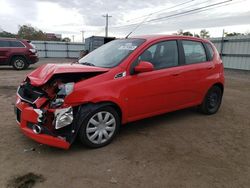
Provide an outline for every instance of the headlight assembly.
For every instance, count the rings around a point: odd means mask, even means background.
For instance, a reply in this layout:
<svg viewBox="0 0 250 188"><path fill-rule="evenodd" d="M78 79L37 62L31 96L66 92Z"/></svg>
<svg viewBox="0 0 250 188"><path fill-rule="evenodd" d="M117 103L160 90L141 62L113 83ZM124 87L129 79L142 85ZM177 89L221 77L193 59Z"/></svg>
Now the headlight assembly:
<svg viewBox="0 0 250 188"><path fill-rule="evenodd" d="M71 94L74 88L74 82L72 82L68 83L59 85L58 89L59 87L59 92L57 94L61 96L62 94L62 96L66 96L70 94L70 92Z"/></svg>
<svg viewBox="0 0 250 188"><path fill-rule="evenodd" d="M59 129L66 126L71 124L73 121L73 111L72 107L68 107L70 108L57 109L54 113L55 117L54 121L55 127L55 129Z"/></svg>
<svg viewBox="0 0 250 188"><path fill-rule="evenodd" d="M64 101L64 97L68 95L73 92L74 86L74 82L69 82L71 83L62 84L58 86L59 91L57 92L56 96L57 97L50 102L50 107L53 108L57 108L63 105Z"/></svg>

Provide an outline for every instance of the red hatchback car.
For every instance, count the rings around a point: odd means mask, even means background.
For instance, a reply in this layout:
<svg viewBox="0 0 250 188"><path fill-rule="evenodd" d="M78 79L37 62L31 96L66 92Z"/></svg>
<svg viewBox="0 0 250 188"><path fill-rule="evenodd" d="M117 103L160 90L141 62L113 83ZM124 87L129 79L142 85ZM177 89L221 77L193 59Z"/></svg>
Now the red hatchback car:
<svg viewBox="0 0 250 188"><path fill-rule="evenodd" d="M28 68L30 64L34 64L34 63L38 62L38 55L34 45L29 41L27 40L8 38L0 38L0 65L9 65L13 66L14 69L18 70L22 70Z"/></svg>
<svg viewBox="0 0 250 188"><path fill-rule="evenodd" d="M38 142L49 145L66 149L72 144L76 137L79 137L82 143L90 147L101 147L110 143L115 136L121 124L189 107L196 106L205 114L213 114L217 112L221 104L224 86L224 71L222 61L214 45L207 40L198 38L179 36L143 36L139 37L114 40L100 47L73 64L46 64L30 73L17 90L16 113L17 121L23 133Z"/></svg>

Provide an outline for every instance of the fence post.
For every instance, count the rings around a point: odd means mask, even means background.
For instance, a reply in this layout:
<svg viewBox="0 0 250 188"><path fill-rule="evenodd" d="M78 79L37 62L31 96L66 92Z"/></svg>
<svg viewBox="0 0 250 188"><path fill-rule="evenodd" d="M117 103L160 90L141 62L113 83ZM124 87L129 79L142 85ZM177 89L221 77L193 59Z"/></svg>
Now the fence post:
<svg viewBox="0 0 250 188"><path fill-rule="evenodd" d="M224 36L225 30L223 28L223 31L221 43L221 48L220 52L221 60L223 55L224 41Z"/></svg>
<svg viewBox="0 0 250 188"><path fill-rule="evenodd" d="M66 46L67 58L69 58L69 50L68 45L69 45L67 41L66 43Z"/></svg>
<svg viewBox="0 0 250 188"><path fill-rule="evenodd" d="M48 58L47 51L47 47L46 43L47 45L46 41L44 41L45 51L45 58Z"/></svg>

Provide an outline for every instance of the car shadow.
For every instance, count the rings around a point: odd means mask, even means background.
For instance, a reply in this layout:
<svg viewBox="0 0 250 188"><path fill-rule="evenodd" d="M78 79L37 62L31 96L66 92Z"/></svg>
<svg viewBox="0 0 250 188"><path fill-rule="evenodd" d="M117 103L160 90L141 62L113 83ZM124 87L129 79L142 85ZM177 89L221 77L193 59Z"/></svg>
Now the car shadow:
<svg viewBox="0 0 250 188"><path fill-rule="evenodd" d="M133 134L133 132L137 131L144 130L148 129L150 132L150 129L154 129L155 127L162 126L162 124L169 125L173 122L180 119L180 116L183 120L184 119L189 116L191 116L195 114L198 114L199 115L198 111L196 107L191 107L193 108L189 108L176 111L163 114L140 120L125 124L126 125L121 126L120 133L122 135L126 135Z"/></svg>
<svg viewBox="0 0 250 188"><path fill-rule="evenodd" d="M202 116L202 114L198 112L197 107L192 107L190 108L184 109L159 115L151 117L125 124L121 126L118 134L117 137L129 137L129 136L134 134L144 132L142 133L154 131L153 130L153 129L158 128L164 125L165 126L169 126L180 119L184 119L194 115L201 116ZM70 149L69 148L69 152L80 152L84 150L92 150L88 148L83 146L82 145L77 139L72 145ZM115 140L110 144L115 144L116 140L115 138Z"/></svg>
<svg viewBox="0 0 250 188"><path fill-rule="evenodd" d="M192 107L194 108L189 108L172 112L167 113L160 115L129 123L122 125L117 136L118 137L128 137L131 135L136 134L141 132L146 133L150 133L153 129L158 128L163 125L166 126L172 126L172 124L180 119L180 117L183 119L190 117L188 116L193 116L194 114L198 115L198 116L203 114L198 113L196 107ZM107 150L107 147L111 146L112 148L112 144L116 144L117 139L114 140L110 145L103 148L96 149L92 149L84 146L76 139L69 149L67 150L62 149L48 146L44 145L39 146L40 149L42 153L48 153L48 154L57 156L58 155L66 155L87 152L87 153L92 152L96 153L99 150Z"/></svg>
<svg viewBox="0 0 250 188"><path fill-rule="evenodd" d="M6 66L7 67L1 66L0 68L0 72L1 70L5 71L9 71L7 70L12 71L22 71L33 70L37 68L38 67L30 67L24 70L15 70L13 67L9 66L8 67Z"/></svg>

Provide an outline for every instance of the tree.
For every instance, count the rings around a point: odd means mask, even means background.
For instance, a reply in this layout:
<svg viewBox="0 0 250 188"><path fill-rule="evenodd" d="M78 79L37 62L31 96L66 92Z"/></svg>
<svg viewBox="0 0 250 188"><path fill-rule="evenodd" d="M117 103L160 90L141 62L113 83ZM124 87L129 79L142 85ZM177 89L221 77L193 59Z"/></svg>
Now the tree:
<svg viewBox="0 0 250 188"><path fill-rule="evenodd" d="M35 28L30 25L21 25L23 26L19 26L18 35L18 37L25 39L32 40L47 40L47 36L46 35L43 31L35 29Z"/></svg>
<svg viewBox="0 0 250 188"><path fill-rule="evenodd" d="M0 37L12 38L16 38L16 34L10 33L5 31L1 31L3 32L0 32Z"/></svg>
<svg viewBox="0 0 250 188"><path fill-rule="evenodd" d="M196 34L195 32L194 37L200 38L199 34Z"/></svg>
<svg viewBox="0 0 250 188"><path fill-rule="evenodd" d="M177 31L177 35L183 35L183 30L181 29Z"/></svg>
<svg viewBox="0 0 250 188"><path fill-rule="evenodd" d="M209 38L210 36L209 31L208 31L204 29L200 31L200 37L203 38Z"/></svg>
<svg viewBox="0 0 250 188"><path fill-rule="evenodd" d="M191 32L187 31L185 33L184 31L182 35L187 36L193 36L193 34Z"/></svg>
<svg viewBox="0 0 250 188"><path fill-rule="evenodd" d="M61 40L64 42L71 42L71 39L67 37L66 37Z"/></svg>
<svg viewBox="0 0 250 188"><path fill-rule="evenodd" d="M235 32L230 33L226 32L225 35L227 37L234 36L245 35L243 33L239 33Z"/></svg>
<svg viewBox="0 0 250 188"><path fill-rule="evenodd" d="M189 36L193 36L193 34L191 32L187 31L185 31L185 32L181 29L177 31L176 35L180 35Z"/></svg>

